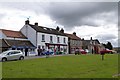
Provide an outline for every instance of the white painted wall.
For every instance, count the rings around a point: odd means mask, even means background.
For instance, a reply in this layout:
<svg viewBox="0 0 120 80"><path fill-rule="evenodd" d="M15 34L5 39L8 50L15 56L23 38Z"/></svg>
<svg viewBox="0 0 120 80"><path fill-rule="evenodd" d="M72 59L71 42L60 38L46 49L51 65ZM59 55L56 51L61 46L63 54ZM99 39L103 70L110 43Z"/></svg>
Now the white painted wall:
<svg viewBox="0 0 120 80"><path fill-rule="evenodd" d="M0 39L7 38L3 32L2 31L1 29L0 31Z"/></svg>
<svg viewBox="0 0 120 80"><path fill-rule="evenodd" d="M45 43L50 43L50 36L54 37L53 38L53 44L64 44L68 45L68 41L68 37L59 35L50 34L42 33L38 32L37 35L37 48L38 46L38 45L43 46L45 46ZM45 42L42 42L42 35L45 35ZM57 43L57 37L59 37L60 41L60 43ZM64 43L64 37L66 39L66 43ZM68 52L68 46L67 47L67 54Z"/></svg>
<svg viewBox="0 0 120 80"><path fill-rule="evenodd" d="M27 33L26 29L27 31L27 26L29 25L24 25L21 29L20 31L26 36L27 36L26 32Z"/></svg>
<svg viewBox="0 0 120 80"><path fill-rule="evenodd" d="M2 31L0 29L0 39L2 39Z"/></svg>
<svg viewBox="0 0 120 80"><path fill-rule="evenodd" d="M36 46L37 42L36 44L36 31L28 25L24 25L21 29L20 31L29 39L27 40L30 40L33 45Z"/></svg>
<svg viewBox="0 0 120 80"><path fill-rule="evenodd" d="M68 41L68 37L59 35L49 34L38 32L36 34L36 31L28 25L24 25L21 29L20 31L28 38L28 40L32 41L30 42L34 44L32 45L36 45L34 46L38 47L38 45L43 46L46 48L45 45L45 43L50 43L50 36L53 36L53 44L64 44L68 45ZM42 35L45 35L45 42L42 42ZM57 43L57 37L61 38L60 39L60 43ZM66 43L64 43L64 37L66 39ZM67 47L67 54L68 52L68 46ZM37 49L35 51L37 54ZM36 39L37 36L37 41Z"/></svg>
<svg viewBox="0 0 120 80"><path fill-rule="evenodd" d="M65 44L63 40L65 37L66 39L66 45L68 42L68 37L64 36L56 35L52 34L40 33L40 31L37 35L37 45L41 44L39 45L45 45L45 43L50 43L50 36L53 36L53 43L56 44ZM42 42L42 35L45 35L45 42ZM60 39L60 43L57 43L57 37L61 38Z"/></svg>

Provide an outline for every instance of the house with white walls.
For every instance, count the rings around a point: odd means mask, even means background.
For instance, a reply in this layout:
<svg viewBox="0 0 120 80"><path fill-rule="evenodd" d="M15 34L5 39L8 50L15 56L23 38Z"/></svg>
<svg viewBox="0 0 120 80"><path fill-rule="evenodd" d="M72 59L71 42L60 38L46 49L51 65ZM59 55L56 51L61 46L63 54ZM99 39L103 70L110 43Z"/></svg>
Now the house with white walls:
<svg viewBox="0 0 120 80"><path fill-rule="evenodd" d="M12 49L13 50L21 50L25 55L26 56L31 55L31 54L36 52L34 51L36 47L26 38L28 37L26 37L19 31L8 30L4 29L0 29L0 52L1 52Z"/></svg>
<svg viewBox="0 0 120 80"><path fill-rule="evenodd" d="M59 30L59 27L56 28L56 29L40 26L39 27L38 23L32 24L31 25L28 19L26 22L25 20L25 25L22 27L20 31L23 33L21 34L24 34L32 43L34 45L38 48L39 47L42 49L48 50L49 49L56 53L57 52L62 52L66 54L68 54L68 38L65 34L63 29ZM37 53L37 48L36 51Z"/></svg>

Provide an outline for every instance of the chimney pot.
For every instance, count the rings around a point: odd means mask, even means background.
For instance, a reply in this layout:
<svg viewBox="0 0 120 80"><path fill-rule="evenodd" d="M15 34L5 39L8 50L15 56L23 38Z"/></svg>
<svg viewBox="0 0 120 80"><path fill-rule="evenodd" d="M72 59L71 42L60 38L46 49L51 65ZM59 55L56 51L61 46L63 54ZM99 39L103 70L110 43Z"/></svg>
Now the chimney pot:
<svg viewBox="0 0 120 80"><path fill-rule="evenodd" d="M35 25L38 26L38 23L36 21Z"/></svg>
<svg viewBox="0 0 120 80"><path fill-rule="evenodd" d="M89 39L92 40L92 37Z"/></svg>
<svg viewBox="0 0 120 80"><path fill-rule="evenodd" d="M25 23L26 25L29 24L29 20L26 20Z"/></svg>
<svg viewBox="0 0 120 80"><path fill-rule="evenodd" d="M57 26L56 30L59 31L59 26Z"/></svg>
<svg viewBox="0 0 120 80"><path fill-rule="evenodd" d="M59 31L63 33L64 33L64 29L63 28Z"/></svg>
<svg viewBox="0 0 120 80"><path fill-rule="evenodd" d="M76 32L72 32L74 33L72 34L76 36Z"/></svg>

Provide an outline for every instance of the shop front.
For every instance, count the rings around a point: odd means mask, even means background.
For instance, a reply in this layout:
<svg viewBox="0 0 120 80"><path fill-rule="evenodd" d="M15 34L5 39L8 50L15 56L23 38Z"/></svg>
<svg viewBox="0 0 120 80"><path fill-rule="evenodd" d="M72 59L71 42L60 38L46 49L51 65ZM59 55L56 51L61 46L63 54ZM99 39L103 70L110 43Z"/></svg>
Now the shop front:
<svg viewBox="0 0 120 80"><path fill-rule="evenodd" d="M65 44L57 44L45 43L47 49L50 49L48 50L55 52L53 53L57 55L58 54L67 54L67 45Z"/></svg>

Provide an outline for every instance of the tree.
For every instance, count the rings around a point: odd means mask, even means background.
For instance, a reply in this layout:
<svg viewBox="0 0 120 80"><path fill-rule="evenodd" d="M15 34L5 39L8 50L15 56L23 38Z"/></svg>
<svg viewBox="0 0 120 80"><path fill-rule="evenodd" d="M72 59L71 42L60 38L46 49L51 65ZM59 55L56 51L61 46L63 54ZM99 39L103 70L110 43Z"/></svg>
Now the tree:
<svg viewBox="0 0 120 80"><path fill-rule="evenodd" d="M110 43L112 42L108 42L106 45L106 47L110 50L114 49L113 48L112 44Z"/></svg>

